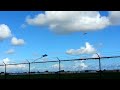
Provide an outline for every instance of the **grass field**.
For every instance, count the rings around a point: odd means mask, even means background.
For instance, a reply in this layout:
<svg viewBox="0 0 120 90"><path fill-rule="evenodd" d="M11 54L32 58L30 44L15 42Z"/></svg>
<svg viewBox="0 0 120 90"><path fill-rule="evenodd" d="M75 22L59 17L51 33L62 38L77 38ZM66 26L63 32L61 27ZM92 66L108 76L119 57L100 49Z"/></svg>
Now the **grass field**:
<svg viewBox="0 0 120 90"><path fill-rule="evenodd" d="M103 72L105 73L101 73L101 77L100 78L100 73L81 73L67 74L59 74L61 75L57 74L40 74L26 75L5 75L7 76L3 75L0 75L0 79L120 79L120 72Z"/></svg>

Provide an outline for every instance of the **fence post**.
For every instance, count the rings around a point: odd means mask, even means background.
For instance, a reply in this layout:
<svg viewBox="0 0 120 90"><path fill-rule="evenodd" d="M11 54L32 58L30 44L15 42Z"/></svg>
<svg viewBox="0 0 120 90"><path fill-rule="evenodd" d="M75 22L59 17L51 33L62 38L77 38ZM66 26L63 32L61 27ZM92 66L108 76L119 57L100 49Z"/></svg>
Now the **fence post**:
<svg viewBox="0 0 120 90"><path fill-rule="evenodd" d="M60 72L61 70L60 63L61 65L60 61L61 62L59 58L57 56L58 61L59 59L59 80L60 78Z"/></svg>
<svg viewBox="0 0 120 90"><path fill-rule="evenodd" d="M6 78L6 64L3 62L5 66L5 72L4 70L5 76L5 80Z"/></svg>
<svg viewBox="0 0 120 90"><path fill-rule="evenodd" d="M101 80L101 63L99 54L96 53L99 58L99 68L100 78Z"/></svg>

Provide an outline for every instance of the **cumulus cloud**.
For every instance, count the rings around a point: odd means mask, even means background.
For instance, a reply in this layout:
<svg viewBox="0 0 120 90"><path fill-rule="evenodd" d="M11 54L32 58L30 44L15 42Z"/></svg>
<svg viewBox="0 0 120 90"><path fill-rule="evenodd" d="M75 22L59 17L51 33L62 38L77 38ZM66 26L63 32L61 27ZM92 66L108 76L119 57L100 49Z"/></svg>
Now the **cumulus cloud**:
<svg viewBox="0 0 120 90"><path fill-rule="evenodd" d="M85 47L82 47L79 49L74 50L76 49L70 49L66 51L66 54L73 55L88 54L92 54L96 52L96 49L91 45L89 44L91 43L86 42L85 45Z"/></svg>
<svg viewBox="0 0 120 90"><path fill-rule="evenodd" d="M3 40L11 36L11 32L10 28L6 25L4 24L0 24L0 40Z"/></svg>
<svg viewBox="0 0 120 90"><path fill-rule="evenodd" d="M25 43L26 42L22 39L18 39L15 37L14 36L11 40L11 44L17 46L24 45Z"/></svg>
<svg viewBox="0 0 120 90"><path fill-rule="evenodd" d="M24 68L22 69L27 69L27 66L24 64L20 64L18 65L7 65L7 71L9 71L13 72L15 70L15 71L20 72L16 70L20 69ZM4 58L4 59L0 61L0 65L3 65L3 61L5 64L10 64L14 62L8 58ZM2 66L0 71L4 70L4 66L3 68ZM13 70L13 69L14 69L14 70Z"/></svg>
<svg viewBox="0 0 120 90"><path fill-rule="evenodd" d="M52 68L57 69L59 68L59 64L56 64L52 65ZM61 68L65 67L61 64L60 67Z"/></svg>
<svg viewBox="0 0 120 90"><path fill-rule="evenodd" d="M44 15L43 13L37 15L33 18L30 17L30 16L26 18L26 22L30 25L44 26L48 26L51 30L57 33L63 34L67 33L76 32L82 31L80 32L87 31L91 31L98 30L102 29L106 27L110 24L108 17L104 16L101 16L99 12L97 11L45 11Z"/></svg>
<svg viewBox="0 0 120 90"><path fill-rule="evenodd" d="M8 58L6 58L2 60L4 63L9 64L10 63L10 59Z"/></svg>
<svg viewBox="0 0 120 90"><path fill-rule="evenodd" d="M79 61L75 61L75 63L73 67L73 69L79 69L83 70L87 68L88 67L87 63L86 65L84 61L77 62Z"/></svg>
<svg viewBox="0 0 120 90"><path fill-rule="evenodd" d="M14 49L10 49L5 52L7 54L14 54L15 52L15 50Z"/></svg>
<svg viewBox="0 0 120 90"><path fill-rule="evenodd" d="M48 57L44 57L42 58L41 59L41 60L46 61L50 60L49 59Z"/></svg>
<svg viewBox="0 0 120 90"><path fill-rule="evenodd" d="M120 25L120 11L109 11L109 18L111 25Z"/></svg>

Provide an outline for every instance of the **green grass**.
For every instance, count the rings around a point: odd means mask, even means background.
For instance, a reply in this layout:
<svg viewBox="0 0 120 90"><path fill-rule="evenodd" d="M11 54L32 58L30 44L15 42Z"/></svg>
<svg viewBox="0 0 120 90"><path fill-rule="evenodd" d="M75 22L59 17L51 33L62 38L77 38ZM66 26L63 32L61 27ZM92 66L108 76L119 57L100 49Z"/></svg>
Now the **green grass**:
<svg viewBox="0 0 120 90"><path fill-rule="evenodd" d="M72 74L59 74L61 75L57 74L38 74L30 75L30 78L29 75L6 75L6 79L100 79L100 74L98 73L76 73ZM120 79L120 72L103 72L105 73L101 73L101 79ZM5 79L5 75L0 75L0 79Z"/></svg>

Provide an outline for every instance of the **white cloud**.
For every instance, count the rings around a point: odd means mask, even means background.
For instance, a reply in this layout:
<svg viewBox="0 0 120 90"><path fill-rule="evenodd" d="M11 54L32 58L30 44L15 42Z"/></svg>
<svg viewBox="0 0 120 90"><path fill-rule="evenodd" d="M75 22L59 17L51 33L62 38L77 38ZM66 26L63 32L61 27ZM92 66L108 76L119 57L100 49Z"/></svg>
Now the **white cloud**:
<svg viewBox="0 0 120 90"><path fill-rule="evenodd" d="M6 25L4 24L0 24L0 40L3 40L11 36L11 32L10 28Z"/></svg>
<svg viewBox="0 0 120 90"><path fill-rule="evenodd" d="M52 65L52 68L57 69L59 68L59 64L56 64ZM61 64L60 67L61 68L65 67Z"/></svg>
<svg viewBox="0 0 120 90"><path fill-rule="evenodd" d="M73 67L73 69L79 69L83 70L87 68L89 66L83 62L85 61L79 61L81 62L76 61Z"/></svg>
<svg viewBox="0 0 120 90"><path fill-rule="evenodd" d="M15 50L14 49L10 49L5 52L7 54L14 54L15 52Z"/></svg>
<svg viewBox="0 0 120 90"><path fill-rule="evenodd" d="M99 12L97 11L45 11L44 15L43 13L37 15L33 18L29 17L26 18L26 22L30 25L44 26L48 26L51 30L57 33L65 34L66 33L76 32L81 31L81 32L86 31L90 31L99 30L104 28L108 26L109 25L109 21L108 17L104 16L101 16Z"/></svg>
<svg viewBox="0 0 120 90"><path fill-rule="evenodd" d="M46 61L50 60L49 59L48 57L44 57L42 58L41 59L41 60Z"/></svg>
<svg viewBox="0 0 120 90"><path fill-rule="evenodd" d="M54 68L59 68L59 64L55 64L51 66Z"/></svg>
<svg viewBox="0 0 120 90"><path fill-rule="evenodd" d="M25 43L23 39L18 39L15 37L14 36L11 40L12 45L19 46L20 45L24 45Z"/></svg>
<svg viewBox="0 0 120 90"><path fill-rule="evenodd" d="M2 60L5 64L9 64L10 60L9 58L6 58Z"/></svg>
<svg viewBox="0 0 120 90"><path fill-rule="evenodd" d="M39 14L34 17L36 18L31 19L29 15L26 19L26 22L31 25L44 25L46 22L45 15L43 14Z"/></svg>
<svg viewBox="0 0 120 90"><path fill-rule="evenodd" d="M7 65L7 71L9 71L13 72L15 70L22 69L27 70L27 66L24 64L21 64L17 65ZM10 64L13 63L12 60L8 59L10 58L6 58L0 61L0 65L4 65L3 62L6 64ZM0 71L4 70L4 67L1 67Z"/></svg>
<svg viewBox="0 0 120 90"><path fill-rule="evenodd" d="M76 49L70 49L66 51L66 54L73 55L88 54L92 54L96 52L96 49L91 45L87 42L85 43L85 47L82 47L79 49L74 50Z"/></svg>
<svg viewBox="0 0 120 90"><path fill-rule="evenodd" d="M120 25L120 11L109 11L109 19L111 23L111 25Z"/></svg>

